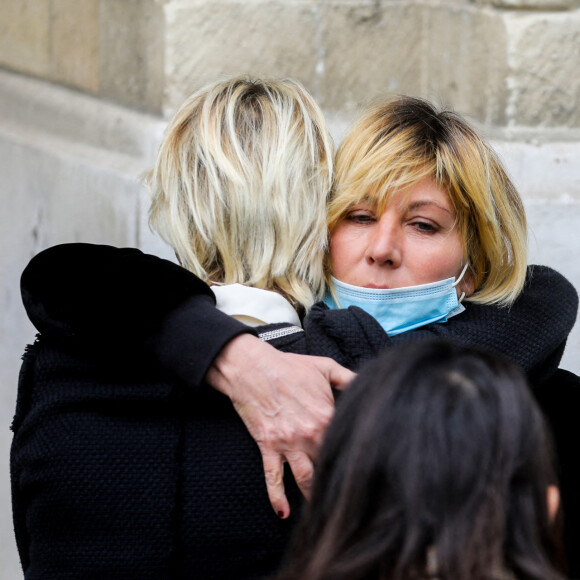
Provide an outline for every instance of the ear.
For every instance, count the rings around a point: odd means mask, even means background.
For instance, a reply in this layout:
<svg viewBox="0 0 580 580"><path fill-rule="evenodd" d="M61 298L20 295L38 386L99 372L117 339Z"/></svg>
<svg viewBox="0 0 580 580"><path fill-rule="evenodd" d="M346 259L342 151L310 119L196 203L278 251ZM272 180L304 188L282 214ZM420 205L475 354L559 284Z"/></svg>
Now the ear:
<svg viewBox="0 0 580 580"><path fill-rule="evenodd" d="M469 268L468 269L459 285L460 291L465 293L465 297L469 297L473 294L475 289L474 286L474 280L473 275Z"/></svg>
<svg viewBox="0 0 580 580"><path fill-rule="evenodd" d="M549 518L552 523L554 521L558 512L560 504L560 495L559 488L555 485L549 485L546 490L547 496L547 505Z"/></svg>
<svg viewBox="0 0 580 580"><path fill-rule="evenodd" d="M466 298L473 294L475 289L474 284L474 279L473 274L470 267L468 266L464 274L456 288L458 296L459 297L463 292Z"/></svg>

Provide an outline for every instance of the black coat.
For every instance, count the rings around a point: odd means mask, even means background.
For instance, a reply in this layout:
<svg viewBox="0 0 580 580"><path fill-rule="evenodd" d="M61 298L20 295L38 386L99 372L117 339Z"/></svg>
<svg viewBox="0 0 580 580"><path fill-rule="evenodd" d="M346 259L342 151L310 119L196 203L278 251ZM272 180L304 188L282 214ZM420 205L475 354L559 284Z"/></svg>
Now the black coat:
<svg viewBox="0 0 580 580"><path fill-rule="evenodd" d="M202 379L217 352L233 336L248 329L210 307L214 297L204 284L176 265L130 250L80 245L57 247L37 256L23 273L22 286L26 311L43 336L25 354L20 382L11 461L15 531L26 578L74 579L79 578L256 578L269 576L278 566L299 509L300 496L291 476L285 478L293 513L289 520L279 521L268 502L259 451L227 399L204 385ZM510 310L469 305L466 312L447 322L389 338L375 320L360 310L331 311L317 304L304 322L305 330L271 340L281 350L329 356L353 369L393 343L439 335L505 353L524 368L557 418L562 403L568 409L555 372L576 314L577 296L567 281L550 269L536 267L523 295ZM263 332L286 325L276 325L258 329ZM558 301L548 300L556 292Z"/></svg>
<svg viewBox="0 0 580 580"><path fill-rule="evenodd" d="M14 519L17 542L26 579L132 579L139 580L259 578L270 576L278 566L299 512L300 494L291 478L286 484L293 512L288 520L279 520L269 503L259 450L227 398L211 389L187 390L150 362L144 354L127 348L117 352L75 347L42 337L26 351L20 380L11 459Z"/></svg>

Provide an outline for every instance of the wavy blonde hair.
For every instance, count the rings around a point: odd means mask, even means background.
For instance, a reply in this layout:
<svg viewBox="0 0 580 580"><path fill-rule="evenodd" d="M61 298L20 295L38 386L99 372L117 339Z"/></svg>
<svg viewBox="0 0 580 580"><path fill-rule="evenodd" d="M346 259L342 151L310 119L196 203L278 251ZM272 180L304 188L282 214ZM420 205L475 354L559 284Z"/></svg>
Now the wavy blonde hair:
<svg viewBox="0 0 580 580"><path fill-rule="evenodd" d="M515 300L523 288L526 272L527 223L522 200L495 153L462 117L451 111L438 111L427 101L411 97L399 97L370 106L361 116L339 147L335 160L335 178L332 198L329 204L329 230L331 234L353 205L365 199L375 203L381 213L395 192L409 187L428 177L449 194L453 206L475 290L469 300L478 303L508 305Z"/></svg>
<svg viewBox="0 0 580 580"><path fill-rule="evenodd" d="M309 307L324 294L324 256L327 245L326 208L332 180L333 144L321 112L311 95L295 80L265 80L237 77L212 84L196 92L184 103L168 126L156 163L146 182L153 196L149 224L173 247L183 266L207 282L238 283L281 292L296 306Z"/></svg>

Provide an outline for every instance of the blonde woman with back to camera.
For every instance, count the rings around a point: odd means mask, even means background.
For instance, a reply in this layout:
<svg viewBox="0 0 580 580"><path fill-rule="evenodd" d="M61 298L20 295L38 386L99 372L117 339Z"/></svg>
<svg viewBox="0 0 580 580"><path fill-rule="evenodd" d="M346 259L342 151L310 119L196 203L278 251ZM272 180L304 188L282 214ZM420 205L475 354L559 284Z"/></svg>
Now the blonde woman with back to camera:
<svg viewBox="0 0 580 580"><path fill-rule="evenodd" d="M156 580L175 578L265 578L276 571L295 520L281 519L270 508L260 453L228 398L202 384L192 389L153 363L136 338L159 315L149 290L130 265L141 260L138 250L121 250L121 264L107 258L116 249L81 246L73 263L109 269L102 282L127 271L137 286L131 297L141 309L129 332L107 336L107 340L70 331L70 327L50 328L51 312L38 312L43 321L40 338L25 354L15 421L11 463L16 536L25 578ZM180 109L167 130L148 182L152 192L151 225L172 245L183 267L159 276L158 283L178 302L183 295L199 290L201 303L213 304L213 293L189 272L214 286L220 310L244 321L232 333L244 331L247 325L300 325L300 316L323 295L326 236L326 204L332 177L332 143L320 111L311 96L294 80L266 81L238 78L213 84L193 95ZM319 363L346 384L353 375L330 360ZM301 494L293 482L287 492L297 507ZM89 305L80 316L93 321L94 312ZM117 291L122 300L127 288L119 284Z"/></svg>

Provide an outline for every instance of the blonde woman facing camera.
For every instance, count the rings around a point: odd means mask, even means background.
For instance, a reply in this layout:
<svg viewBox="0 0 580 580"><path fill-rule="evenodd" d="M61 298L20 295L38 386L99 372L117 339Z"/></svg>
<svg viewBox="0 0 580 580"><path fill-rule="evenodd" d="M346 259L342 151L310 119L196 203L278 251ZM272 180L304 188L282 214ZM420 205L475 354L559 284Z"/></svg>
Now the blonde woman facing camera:
<svg viewBox="0 0 580 580"><path fill-rule="evenodd" d="M330 245L328 262L335 276L323 302L313 306L303 322L304 333L290 323L244 333L228 342L240 327L184 290L180 302L163 298L155 278L178 267L166 263L147 266L134 259L131 268L151 281L151 294L168 306L156 329L145 329L146 340L157 360L191 386L199 385L202 379L229 396L262 451L269 497L277 513L286 518L290 510L283 488L283 462L287 460L302 490L307 492L320 437L332 411L326 391L315 388L328 373L317 359L306 359L306 366L269 346L327 356L352 369L394 343L438 335L505 353L522 367L537 385L554 375L577 311L576 291L558 273L538 266L526 273L525 240L526 225L521 200L493 152L460 116L436 110L426 101L405 97L382 103L364 112L337 152L335 182L329 205ZM102 336L103 329L113 324L121 336L133 330L138 308L125 303L121 315L112 321L107 311L112 301L117 309L122 301L106 292L96 293L100 314L98 324L86 320L82 302L72 299L63 304L58 287L63 279L47 288L47 272L66 263L66 256L88 254L74 248L50 250L34 259L23 276L29 315L38 328L47 321L30 307L35 300L47 308L59 308L60 321L48 321L52 331L60 332L64 323L78 335ZM93 247L91 255L121 263L121 255ZM92 296L94 289L67 277L78 296ZM270 338L270 346L251 337L251 332ZM560 297L557 303L551 300L552 292ZM159 310L148 320L151 326Z"/></svg>
<svg viewBox="0 0 580 580"><path fill-rule="evenodd" d="M433 306L433 288L427 289L422 286L456 277L456 294L474 303L511 305L521 292L526 277L526 219L521 199L495 154L460 116L446 111L439 112L425 101L407 97L378 105L368 110L346 137L337 154L335 185L328 212L330 239L329 261L332 278L331 288L342 308L355 303L355 296L360 295L360 306L367 311L387 309L389 316L405 317L392 306L404 294L413 293L406 301ZM384 329L392 336L410 328L406 326L391 328L387 325ZM329 306L337 305L330 299Z"/></svg>

